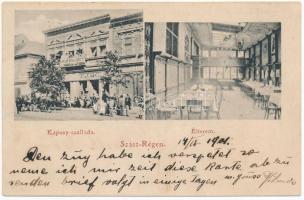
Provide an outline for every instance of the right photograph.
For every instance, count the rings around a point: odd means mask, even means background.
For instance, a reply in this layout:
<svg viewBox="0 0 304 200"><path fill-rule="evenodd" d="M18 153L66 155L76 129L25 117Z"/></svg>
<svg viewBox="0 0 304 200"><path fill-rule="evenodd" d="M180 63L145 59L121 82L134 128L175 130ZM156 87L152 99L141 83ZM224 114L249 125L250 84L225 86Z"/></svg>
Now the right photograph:
<svg viewBox="0 0 304 200"><path fill-rule="evenodd" d="M171 22L145 22L145 120L280 120L282 111L281 104L281 89L282 85L281 62L281 22L211 22L207 23Z"/></svg>

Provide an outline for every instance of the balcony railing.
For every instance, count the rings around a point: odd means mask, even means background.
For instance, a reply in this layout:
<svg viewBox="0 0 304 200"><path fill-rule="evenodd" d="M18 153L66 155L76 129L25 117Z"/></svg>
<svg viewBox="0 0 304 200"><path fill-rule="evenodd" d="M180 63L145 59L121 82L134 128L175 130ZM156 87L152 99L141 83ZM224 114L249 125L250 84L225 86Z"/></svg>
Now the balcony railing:
<svg viewBox="0 0 304 200"><path fill-rule="evenodd" d="M60 62L60 66L63 67L70 67L81 66L85 65L86 67L90 67L98 65L104 65L106 60L106 56L104 55L100 55L98 56L76 56L65 58L61 58ZM143 56L142 54L138 55L134 55L122 56L120 58L119 64L124 64L138 62L142 62Z"/></svg>

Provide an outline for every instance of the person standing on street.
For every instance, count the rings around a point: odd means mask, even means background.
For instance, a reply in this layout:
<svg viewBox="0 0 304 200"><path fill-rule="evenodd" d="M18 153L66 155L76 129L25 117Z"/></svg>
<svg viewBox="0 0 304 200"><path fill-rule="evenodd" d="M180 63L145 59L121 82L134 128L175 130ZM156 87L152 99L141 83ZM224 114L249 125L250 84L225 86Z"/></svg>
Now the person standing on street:
<svg viewBox="0 0 304 200"><path fill-rule="evenodd" d="M17 97L16 102L17 113L18 115L20 111L21 112L22 105L21 98L19 97Z"/></svg>

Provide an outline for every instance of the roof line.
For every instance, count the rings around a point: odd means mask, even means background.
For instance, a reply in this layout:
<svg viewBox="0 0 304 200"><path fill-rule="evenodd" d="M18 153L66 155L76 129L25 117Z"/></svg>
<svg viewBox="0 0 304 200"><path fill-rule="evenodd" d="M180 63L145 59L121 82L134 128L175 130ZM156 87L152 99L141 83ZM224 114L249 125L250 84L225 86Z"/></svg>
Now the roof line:
<svg viewBox="0 0 304 200"><path fill-rule="evenodd" d="M44 55L42 55L31 53L22 53L24 54L19 54L15 55L15 58L17 58L29 56L40 57L44 57Z"/></svg>
<svg viewBox="0 0 304 200"><path fill-rule="evenodd" d="M51 32L58 31L63 29L70 28L72 27L81 25L92 22L103 19L108 18L110 18L110 16L111 15L108 14L104 15L88 19L80 21L66 25L61 26L54 28L43 31L44 34L50 33Z"/></svg>
<svg viewBox="0 0 304 200"><path fill-rule="evenodd" d="M100 16L88 19L73 23L65 25L50 29L43 31L44 34L47 34L53 32L58 31L69 28L85 24L108 18L111 23L115 23L118 22L126 17L134 17L142 16L142 12L138 12L136 13L130 14L118 17L111 19L110 18L110 14L107 14Z"/></svg>

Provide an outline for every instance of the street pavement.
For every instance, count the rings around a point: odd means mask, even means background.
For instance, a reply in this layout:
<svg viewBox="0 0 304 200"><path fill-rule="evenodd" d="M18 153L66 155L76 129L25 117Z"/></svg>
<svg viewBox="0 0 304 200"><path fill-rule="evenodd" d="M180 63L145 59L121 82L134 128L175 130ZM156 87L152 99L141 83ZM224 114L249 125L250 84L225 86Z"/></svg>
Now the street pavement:
<svg viewBox="0 0 304 200"><path fill-rule="evenodd" d="M114 117L95 114L93 113L92 109L82 108L69 108L62 110L54 110L50 112L36 112L28 111L20 112L18 115L15 111L15 120L57 120L61 121L72 120L140 120L139 115L139 108L137 107L133 107L133 109L128 111L129 116L120 116L116 115L112 116Z"/></svg>

